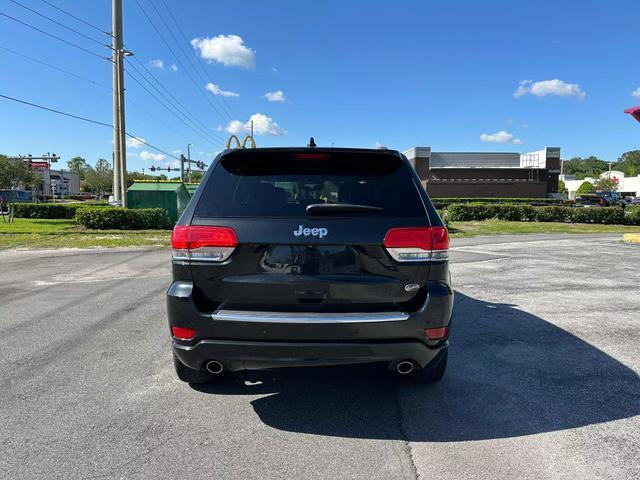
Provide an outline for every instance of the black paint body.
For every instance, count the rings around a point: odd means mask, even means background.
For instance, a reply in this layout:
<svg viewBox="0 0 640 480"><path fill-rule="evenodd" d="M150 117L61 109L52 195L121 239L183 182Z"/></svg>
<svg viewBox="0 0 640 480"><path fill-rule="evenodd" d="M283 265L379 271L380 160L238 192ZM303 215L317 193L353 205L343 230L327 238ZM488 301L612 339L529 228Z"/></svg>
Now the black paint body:
<svg viewBox="0 0 640 480"><path fill-rule="evenodd" d="M220 361L229 370L257 369L290 366L393 362L409 359L424 367L443 349L448 347L448 340L430 341L425 335L425 328L448 326L452 315L453 297L447 261L399 263L393 260L382 244L387 230L396 227L441 226L441 221L408 161L398 152L386 150L334 149L265 149L224 151L216 158L179 221L178 225L203 225L233 227L240 243L228 260L218 264L195 261L173 263L173 281L167 293L169 326L196 328L197 336L191 341L173 340L174 352L183 364L199 370L210 360ZM424 207L424 216L384 217L361 215L304 216L299 218L235 217L200 217L194 214L203 191L221 160L230 155L290 154L310 151L329 154L364 155L382 155L399 158L409 173L406 188L415 188ZM215 319L211 316L218 310L306 313L406 312L410 318L400 321L343 323L278 323ZM326 236L293 236L302 224L305 228L327 229ZM413 283L415 289L404 288Z"/></svg>

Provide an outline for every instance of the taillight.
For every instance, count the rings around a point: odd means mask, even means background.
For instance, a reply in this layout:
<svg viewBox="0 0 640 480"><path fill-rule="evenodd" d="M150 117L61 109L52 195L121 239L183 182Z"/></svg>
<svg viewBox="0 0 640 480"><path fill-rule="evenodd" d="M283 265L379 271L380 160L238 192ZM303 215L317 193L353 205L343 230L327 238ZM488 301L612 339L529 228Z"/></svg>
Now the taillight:
<svg viewBox="0 0 640 480"><path fill-rule="evenodd" d="M174 260L197 260L213 262L222 262L229 258L238 244L236 233L232 228L226 227L194 226L183 226L179 225L173 228L171 239Z"/></svg>
<svg viewBox="0 0 640 480"><path fill-rule="evenodd" d="M438 340L443 338L448 337L448 327L439 327L435 328L431 328L425 329L425 333L428 339L433 340Z"/></svg>
<svg viewBox="0 0 640 480"><path fill-rule="evenodd" d="M422 262L444 260L448 259L449 239L448 232L446 228L442 226L426 227L394 228L387 231L383 243L389 253L396 261L403 262Z"/></svg>
<svg viewBox="0 0 640 480"><path fill-rule="evenodd" d="M604 206L605 205L605 201L603 197L600 197L599 203Z"/></svg>
<svg viewBox="0 0 640 480"><path fill-rule="evenodd" d="M177 339L184 340L190 340L194 338L196 334L196 330L192 328L181 327L173 326L171 328L173 337Z"/></svg>

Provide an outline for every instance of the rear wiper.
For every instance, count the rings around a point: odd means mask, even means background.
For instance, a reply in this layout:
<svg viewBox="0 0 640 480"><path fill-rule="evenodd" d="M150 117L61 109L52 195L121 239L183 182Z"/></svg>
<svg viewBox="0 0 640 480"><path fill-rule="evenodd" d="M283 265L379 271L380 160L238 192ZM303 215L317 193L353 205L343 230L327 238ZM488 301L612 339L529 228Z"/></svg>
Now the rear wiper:
<svg viewBox="0 0 640 480"><path fill-rule="evenodd" d="M380 212L384 210L379 207L367 205L351 204L342 203L338 204L326 203L318 203L316 204L311 204L306 207L307 214L312 215L317 215L337 213L353 213L376 212Z"/></svg>

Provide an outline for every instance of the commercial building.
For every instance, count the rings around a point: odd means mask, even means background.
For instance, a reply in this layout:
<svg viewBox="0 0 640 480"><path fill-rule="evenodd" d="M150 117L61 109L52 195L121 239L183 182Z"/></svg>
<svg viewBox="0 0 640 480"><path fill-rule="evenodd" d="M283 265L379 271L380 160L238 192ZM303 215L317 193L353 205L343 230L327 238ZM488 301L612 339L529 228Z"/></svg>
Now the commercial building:
<svg viewBox="0 0 640 480"><path fill-rule="evenodd" d="M617 192L621 193L624 196L637 197L640 193L640 176L630 177L625 175L624 172L614 170L610 172L605 172L600 175L600 178L610 178L617 183ZM590 177L580 180L576 180L574 176L567 175L561 177L568 191L569 200L575 198L577 190L581 186L583 182L587 181L593 184L598 179Z"/></svg>
<svg viewBox="0 0 640 480"><path fill-rule="evenodd" d="M560 169L560 148L550 147L537 151L522 154L510 152L433 152L430 147L414 147L404 152L414 167L424 186L431 197L511 197L544 198L557 192Z"/></svg>
<svg viewBox="0 0 640 480"><path fill-rule="evenodd" d="M65 195L73 195L80 192L80 179L78 174L62 170L45 169L41 170L42 178L42 182L38 191L44 194L49 195L54 194L59 195L62 193Z"/></svg>

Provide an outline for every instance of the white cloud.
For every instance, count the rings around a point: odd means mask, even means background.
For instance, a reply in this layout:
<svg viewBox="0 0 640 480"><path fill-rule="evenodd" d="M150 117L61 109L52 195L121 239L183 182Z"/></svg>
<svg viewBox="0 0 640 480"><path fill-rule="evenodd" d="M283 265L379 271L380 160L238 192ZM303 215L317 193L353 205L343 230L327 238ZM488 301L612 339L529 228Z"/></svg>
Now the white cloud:
<svg viewBox="0 0 640 480"><path fill-rule="evenodd" d="M227 132L234 135L238 135L246 132L243 122L242 122L238 120L233 120L227 125L226 130Z"/></svg>
<svg viewBox="0 0 640 480"><path fill-rule="evenodd" d="M134 137L128 137L126 140L126 146L130 148L139 148L143 145L146 140L142 138Z"/></svg>
<svg viewBox="0 0 640 480"><path fill-rule="evenodd" d="M150 61L149 60L149 64L152 68L163 69L164 69L164 64L163 60L159 59L155 59Z"/></svg>
<svg viewBox="0 0 640 480"><path fill-rule="evenodd" d="M251 129L251 122L253 122L254 135L282 136L287 134L272 118L260 113L257 113L252 115L248 121L244 123L238 120L232 120L225 129L228 133L237 135L249 133Z"/></svg>
<svg viewBox="0 0 640 480"><path fill-rule="evenodd" d="M634 91L632 92L632 96L640 98L640 87L639 87Z"/></svg>
<svg viewBox="0 0 640 480"><path fill-rule="evenodd" d="M514 135L506 131L503 130L493 134L482 134L479 139L484 142L503 144L514 144L519 145L523 143L519 138L514 137Z"/></svg>
<svg viewBox="0 0 640 480"><path fill-rule="evenodd" d="M266 98L269 102L285 102L286 100L284 92L281 90L276 90L278 91L268 92L262 97Z"/></svg>
<svg viewBox="0 0 640 480"><path fill-rule="evenodd" d="M175 155L179 155L182 154L182 150L178 149L174 150L171 152Z"/></svg>
<svg viewBox="0 0 640 480"><path fill-rule="evenodd" d="M170 65L170 69L173 73L177 73L178 69L177 65L173 64Z"/></svg>
<svg viewBox="0 0 640 480"><path fill-rule="evenodd" d="M145 161L149 160L158 162L163 161L166 157L166 155L159 153L155 153L144 150L140 152L140 158Z"/></svg>
<svg viewBox="0 0 640 480"><path fill-rule="evenodd" d="M513 95L515 98L519 98L527 94L531 94L539 97L550 96L575 96L582 100L586 97L586 92L581 88L579 84L574 84L566 83L558 79L552 79L535 82L528 80L521 81L517 89Z"/></svg>
<svg viewBox="0 0 640 480"><path fill-rule="evenodd" d="M207 83L205 87L206 89L212 93L217 96L228 97L239 97L239 94L231 91L225 91L221 89L218 85L211 83Z"/></svg>
<svg viewBox="0 0 640 480"><path fill-rule="evenodd" d="M260 113L256 113L251 116L248 122L245 123L245 127L248 131L250 128L252 120L253 122L254 133L260 135L282 136L287 134L287 132L281 128L279 126L272 118Z"/></svg>
<svg viewBox="0 0 640 480"><path fill-rule="evenodd" d="M210 62L216 62L228 67L240 67L250 69L255 68L255 51L247 47L241 37L236 35L220 35L213 37L195 38L191 40L191 45L200 55L204 59Z"/></svg>

